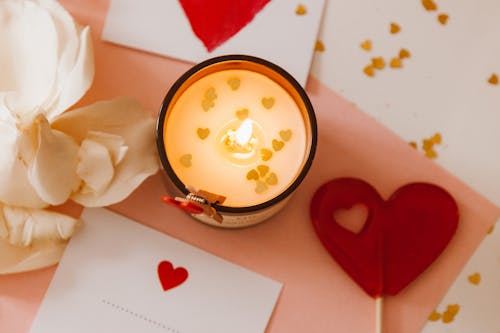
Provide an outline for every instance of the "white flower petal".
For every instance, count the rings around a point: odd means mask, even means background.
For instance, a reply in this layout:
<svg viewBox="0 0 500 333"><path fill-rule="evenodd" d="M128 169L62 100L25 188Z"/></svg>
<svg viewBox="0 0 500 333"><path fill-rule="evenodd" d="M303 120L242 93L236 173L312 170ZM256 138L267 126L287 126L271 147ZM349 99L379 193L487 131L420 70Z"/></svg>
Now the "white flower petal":
<svg viewBox="0 0 500 333"><path fill-rule="evenodd" d="M87 139L92 141L97 142L106 147L110 154L114 165L119 164L126 154L128 147L124 145L124 139L120 136L112 134L94 131L90 131L88 134Z"/></svg>
<svg viewBox="0 0 500 333"><path fill-rule="evenodd" d="M77 169L77 175L84 181L84 186L81 190L82 193L94 192L99 194L107 188L111 181L114 175L114 168L111 156L107 148L99 143L89 139L85 139L82 143L78 155L79 162Z"/></svg>
<svg viewBox="0 0 500 333"><path fill-rule="evenodd" d="M76 168L78 163L78 146L72 138L65 134L56 130L52 130L47 120L40 114L34 121L34 125L37 130L37 136L38 146L32 164L30 165L28 174L30 182L37 192L40 197L46 202L53 205L58 205L64 203L69 197L71 193L77 186L79 182L76 172Z"/></svg>
<svg viewBox="0 0 500 333"><path fill-rule="evenodd" d="M30 1L8 1L0 1L0 44L2 48L0 55L0 91L11 91L6 96L6 102L10 110L21 116L25 115L33 111L37 106L41 106L52 92L52 88L56 79L58 42L56 29L49 12Z"/></svg>
<svg viewBox="0 0 500 333"><path fill-rule="evenodd" d="M120 98L110 101L100 102L62 114L52 123L52 127L61 131L71 136L79 143L86 139L90 132L101 132L116 135L122 137L128 150L124 158L115 168L115 175L108 188L100 194L77 192L70 197L75 201L85 206L106 206L120 201L127 197L145 178L157 172L159 167L155 143L154 126L155 122L153 118L142 110L141 106L134 100L127 98Z"/></svg>

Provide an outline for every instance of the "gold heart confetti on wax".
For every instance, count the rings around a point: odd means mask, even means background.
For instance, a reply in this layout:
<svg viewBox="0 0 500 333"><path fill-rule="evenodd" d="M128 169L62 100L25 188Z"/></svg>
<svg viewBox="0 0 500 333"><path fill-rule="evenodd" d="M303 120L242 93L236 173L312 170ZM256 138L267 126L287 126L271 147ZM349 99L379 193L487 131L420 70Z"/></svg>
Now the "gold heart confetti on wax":
<svg viewBox="0 0 500 333"><path fill-rule="evenodd" d="M438 21L443 25L445 25L447 22L449 18L450 17L446 14L439 14L438 17Z"/></svg>
<svg viewBox="0 0 500 333"><path fill-rule="evenodd" d="M245 108L246 109L241 109L236 111L236 115L238 119L243 120L247 118L249 113L249 110Z"/></svg>
<svg viewBox="0 0 500 333"><path fill-rule="evenodd" d="M489 83L493 85L497 85L499 83L498 76L494 73L489 77L488 82Z"/></svg>
<svg viewBox="0 0 500 333"><path fill-rule="evenodd" d="M192 164L192 155L190 154L186 154L182 156L181 155L180 162L184 167L190 167Z"/></svg>
<svg viewBox="0 0 500 333"><path fill-rule="evenodd" d="M204 95L205 99L212 100L216 99L217 97L217 95L214 87L211 87L206 90Z"/></svg>
<svg viewBox="0 0 500 333"><path fill-rule="evenodd" d="M267 109L271 109L273 106L275 102L274 98L272 97L267 98L263 97L261 101L262 105Z"/></svg>
<svg viewBox="0 0 500 333"><path fill-rule="evenodd" d="M255 190L256 193L262 193L268 189L268 186L262 181L257 181L256 187Z"/></svg>
<svg viewBox="0 0 500 333"><path fill-rule="evenodd" d="M305 15L307 13L307 9L303 4L299 4L296 9L295 12L298 15Z"/></svg>
<svg viewBox="0 0 500 333"><path fill-rule="evenodd" d="M289 129L287 130L281 130L279 133L280 138L285 141L287 142L291 139L292 133L293 132Z"/></svg>
<svg viewBox="0 0 500 333"><path fill-rule="evenodd" d="M199 138L203 140L207 138L209 136L210 132L211 131L207 128L198 128L197 130L197 134Z"/></svg>
<svg viewBox="0 0 500 333"><path fill-rule="evenodd" d="M269 171L269 167L265 165L259 165L258 164L257 169L261 177L264 177Z"/></svg>
<svg viewBox="0 0 500 333"><path fill-rule="evenodd" d="M471 284L478 285L480 285L479 284L481 280L481 275L477 272L473 274L469 276L468 275L468 280Z"/></svg>
<svg viewBox="0 0 500 333"><path fill-rule="evenodd" d="M422 0L422 4L427 11L433 11L437 10L437 6L433 0Z"/></svg>
<svg viewBox="0 0 500 333"><path fill-rule="evenodd" d="M258 181L259 180L259 176L258 172L254 169L251 170L247 173L246 178L249 180L254 180Z"/></svg>
<svg viewBox="0 0 500 333"><path fill-rule="evenodd" d="M360 44L360 46L362 49L366 51L370 51L372 48L372 44L371 40L368 39L366 40Z"/></svg>
<svg viewBox="0 0 500 333"><path fill-rule="evenodd" d="M390 32L391 34L395 34L399 32L401 29L399 25L397 23L391 22L390 25Z"/></svg>
<svg viewBox="0 0 500 333"><path fill-rule="evenodd" d="M262 148L260 151L261 157L263 161L267 161L270 160L273 154L274 153L270 150L266 148Z"/></svg>
<svg viewBox="0 0 500 333"><path fill-rule="evenodd" d="M393 68L400 68L402 67L402 63L400 59L401 58L395 58L391 59L390 63L390 67Z"/></svg>
<svg viewBox="0 0 500 333"><path fill-rule="evenodd" d="M276 152L281 150L284 146L284 142L282 141L278 141L280 140L273 139L272 142L272 146L273 148Z"/></svg>
<svg viewBox="0 0 500 333"><path fill-rule="evenodd" d="M270 174L266 179L266 183L270 185L276 185L278 183L278 179L276 174L274 172Z"/></svg>
<svg viewBox="0 0 500 333"><path fill-rule="evenodd" d="M213 100L204 99L201 104L204 111L208 111L211 108L215 106L215 102L214 104Z"/></svg>
<svg viewBox="0 0 500 333"><path fill-rule="evenodd" d="M240 84L240 79L236 77L232 77L227 80L227 83L233 91L237 90L239 88Z"/></svg>

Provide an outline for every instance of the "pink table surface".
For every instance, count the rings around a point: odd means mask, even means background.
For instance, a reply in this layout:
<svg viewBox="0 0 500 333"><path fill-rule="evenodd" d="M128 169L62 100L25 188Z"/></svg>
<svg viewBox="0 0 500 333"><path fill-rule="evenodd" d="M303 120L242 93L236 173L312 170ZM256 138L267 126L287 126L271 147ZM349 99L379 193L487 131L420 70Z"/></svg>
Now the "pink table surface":
<svg viewBox="0 0 500 333"><path fill-rule="evenodd" d="M319 130L318 151L310 173L294 195L286 209L270 220L257 226L239 230L224 230L210 227L197 222L184 214L162 204L159 199L165 192L159 175L152 176L126 200L110 208L144 224L226 259L284 283L284 288L268 327L268 332L374 332L375 303L348 277L323 248L313 231L308 214L309 202L315 190L324 182L335 177L348 176L363 178L375 186L385 198L396 189L409 181L426 181L438 184L453 194L459 205L461 214L460 224L456 235L444 253L412 284L397 296L386 298L384 304L384 332L418 332L488 230L500 215L499 209L441 168L412 149L401 139L314 79L310 78L307 89L317 114ZM96 75L93 87L78 105L85 105L96 101L125 95L136 97L155 116L168 87L191 65L102 42L100 36L108 2L96 0L87 1L63 0L63 5L83 24L91 25L94 39ZM56 268L52 267L32 272L0 277L0 332L28 332L36 312Z"/></svg>

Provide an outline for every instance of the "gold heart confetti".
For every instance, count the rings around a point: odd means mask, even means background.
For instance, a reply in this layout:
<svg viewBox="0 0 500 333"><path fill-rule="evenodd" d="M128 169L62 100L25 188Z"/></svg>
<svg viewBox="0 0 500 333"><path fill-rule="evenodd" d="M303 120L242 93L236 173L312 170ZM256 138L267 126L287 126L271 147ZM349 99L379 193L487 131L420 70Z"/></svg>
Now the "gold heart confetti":
<svg viewBox="0 0 500 333"><path fill-rule="evenodd" d="M491 234L494 230L495 229L495 225L493 225L488 229L487 234Z"/></svg>
<svg viewBox="0 0 500 333"><path fill-rule="evenodd" d="M192 163L192 155L190 154L186 154L182 156L181 155L180 161L181 165L183 165L185 167L191 167Z"/></svg>
<svg viewBox="0 0 500 333"><path fill-rule="evenodd" d="M401 29L401 28L397 23L391 22L390 25L390 33L393 34L397 34Z"/></svg>
<svg viewBox="0 0 500 333"><path fill-rule="evenodd" d="M372 48L372 44L371 40L367 39L368 40L363 41L360 45L361 48L366 51L370 51Z"/></svg>
<svg viewBox="0 0 500 333"><path fill-rule="evenodd" d="M236 115L238 119L243 120L247 118L249 113L249 110L245 108L246 109L241 109L236 111Z"/></svg>
<svg viewBox="0 0 500 333"><path fill-rule="evenodd" d="M268 173L269 169L269 167L265 165L259 165L258 164L257 169L261 177L263 177Z"/></svg>
<svg viewBox="0 0 500 333"><path fill-rule="evenodd" d="M274 153L270 150L266 148L262 148L260 151L261 157L263 161L267 161L270 160L273 154Z"/></svg>
<svg viewBox="0 0 500 333"><path fill-rule="evenodd" d="M460 307L458 304L452 304L454 305L449 305L448 304L447 309L442 315L442 322L445 323L449 323L453 321L456 315L459 311Z"/></svg>
<svg viewBox="0 0 500 333"><path fill-rule="evenodd" d="M446 25L447 22L449 18L450 17L446 14L439 14L438 16L438 20L442 25Z"/></svg>
<svg viewBox="0 0 500 333"><path fill-rule="evenodd" d="M390 67L393 68L400 68L402 67L402 63L400 59L401 58L395 58L391 59L390 63Z"/></svg>
<svg viewBox="0 0 500 333"><path fill-rule="evenodd" d="M371 65L366 66L363 70L363 71L367 76L371 77L375 76L374 67Z"/></svg>
<svg viewBox="0 0 500 333"><path fill-rule="evenodd" d="M373 58L372 59L372 66L377 69L382 69L386 66L385 61L382 57L375 57Z"/></svg>
<svg viewBox="0 0 500 333"><path fill-rule="evenodd" d="M433 11L437 10L437 6L433 0L422 0L422 4L424 8L428 11Z"/></svg>
<svg viewBox="0 0 500 333"><path fill-rule="evenodd" d="M197 134L199 138L203 140L207 138L209 136L210 132L211 131L207 128L198 128L197 130Z"/></svg>
<svg viewBox="0 0 500 333"><path fill-rule="evenodd" d="M273 97L265 98L264 96L261 101L262 105L267 109L270 109L274 106L275 100Z"/></svg>
<svg viewBox="0 0 500 333"><path fill-rule="evenodd" d="M204 95L205 99L212 100L216 99L217 97L217 95L214 87L211 87L206 90Z"/></svg>
<svg viewBox="0 0 500 333"><path fill-rule="evenodd" d="M278 141L280 140L273 139L272 142L272 146L273 148L276 152L281 150L284 146L284 142L282 141Z"/></svg>
<svg viewBox="0 0 500 333"><path fill-rule="evenodd" d="M201 104L204 111L208 111L211 108L215 106L215 102L214 104L213 100L204 99Z"/></svg>
<svg viewBox="0 0 500 333"><path fill-rule="evenodd" d="M253 169L249 171L246 176L247 180L257 180L255 181L259 180L259 176L258 172L254 169Z"/></svg>
<svg viewBox="0 0 500 333"><path fill-rule="evenodd" d="M295 12L298 15L305 15L307 13L307 9L303 4L299 4L296 9Z"/></svg>
<svg viewBox="0 0 500 333"><path fill-rule="evenodd" d="M399 57L400 59L409 58L411 55L409 51L407 49L403 48L401 49L400 49L399 53Z"/></svg>
<svg viewBox="0 0 500 333"><path fill-rule="evenodd" d="M441 319L441 314L435 310L433 310L433 312L429 315L428 320L431 321L439 321L437 320Z"/></svg>
<svg viewBox="0 0 500 333"><path fill-rule="evenodd" d="M323 42L321 40L317 40L315 44L314 50L320 52L326 51L325 50L325 48Z"/></svg>
<svg viewBox="0 0 500 333"><path fill-rule="evenodd" d="M285 141L287 142L291 139L292 133L293 132L289 129L287 130L281 130L279 133L280 138Z"/></svg>
<svg viewBox="0 0 500 333"><path fill-rule="evenodd" d="M488 82L489 83L493 85L497 85L499 82L499 80L497 74L494 73L489 77Z"/></svg>
<svg viewBox="0 0 500 333"><path fill-rule="evenodd" d="M262 193L268 189L267 185L262 181L257 181L256 187L255 190L256 193Z"/></svg>
<svg viewBox="0 0 500 333"><path fill-rule="evenodd" d="M240 79L236 77L232 77L227 80L227 83L233 91L237 90L239 88L240 84Z"/></svg>
<svg viewBox="0 0 500 333"><path fill-rule="evenodd" d="M477 272L473 274L468 276L468 280L471 284L478 285L480 285L479 284L481 280L481 275Z"/></svg>
<svg viewBox="0 0 500 333"><path fill-rule="evenodd" d="M276 174L273 171L266 179L266 183L270 185L276 185L278 183L278 179Z"/></svg>

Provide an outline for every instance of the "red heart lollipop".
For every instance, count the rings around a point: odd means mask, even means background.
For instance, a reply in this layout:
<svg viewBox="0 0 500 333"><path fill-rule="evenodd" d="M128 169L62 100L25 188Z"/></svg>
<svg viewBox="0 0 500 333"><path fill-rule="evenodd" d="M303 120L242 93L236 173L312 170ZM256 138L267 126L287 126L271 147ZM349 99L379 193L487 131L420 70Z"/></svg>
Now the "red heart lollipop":
<svg viewBox="0 0 500 333"><path fill-rule="evenodd" d="M445 248L455 233L458 223L458 207L452 196L442 188L428 183L411 183L400 188L385 202L375 189L363 180L351 178L339 178L328 182L319 188L312 199L311 210L312 223L321 241L332 256L355 281L371 296L395 295L409 284L431 264ZM348 209L357 204L363 204L368 210L368 216L362 229L357 233L347 230L336 222L333 214L340 209Z"/></svg>
<svg viewBox="0 0 500 333"><path fill-rule="evenodd" d="M220 0L214 1L186 0L180 0L183 9L190 23L194 33L203 43L209 52L216 48L234 35L250 22L254 17L270 0Z"/></svg>

